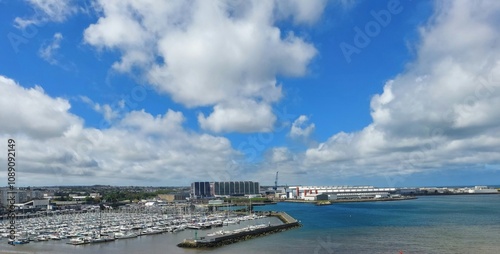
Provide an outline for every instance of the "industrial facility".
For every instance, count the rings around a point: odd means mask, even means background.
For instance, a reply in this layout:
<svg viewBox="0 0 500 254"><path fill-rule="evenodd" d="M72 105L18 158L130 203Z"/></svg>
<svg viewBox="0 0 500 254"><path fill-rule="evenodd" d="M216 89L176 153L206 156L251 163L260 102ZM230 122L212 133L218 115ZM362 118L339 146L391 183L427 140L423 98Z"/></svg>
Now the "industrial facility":
<svg viewBox="0 0 500 254"><path fill-rule="evenodd" d="M194 198L199 198L218 197L223 196L246 195L254 195L260 193L260 186L258 182L248 181L228 181L224 182L193 182L191 185L191 196Z"/></svg>
<svg viewBox="0 0 500 254"><path fill-rule="evenodd" d="M372 198L383 198L388 197L392 194L396 192L396 188L380 188L372 186L289 186L291 187L282 188L279 197L283 199L295 199L312 200L325 199L326 196L329 200L337 199L349 199Z"/></svg>

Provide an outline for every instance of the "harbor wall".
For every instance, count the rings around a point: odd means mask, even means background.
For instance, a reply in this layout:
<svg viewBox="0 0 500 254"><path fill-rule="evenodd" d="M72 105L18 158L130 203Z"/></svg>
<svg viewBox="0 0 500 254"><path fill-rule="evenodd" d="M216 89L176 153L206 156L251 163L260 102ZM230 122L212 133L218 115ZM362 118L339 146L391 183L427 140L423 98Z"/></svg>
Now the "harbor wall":
<svg viewBox="0 0 500 254"><path fill-rule="evenodd" d="M195 240L193 239L186 239L182 242L177 245L178 247L189 248L211 248L218 247L258 237L280 232L299 227L301 226L299 222L287 214L285 213L273 213L269 216L275 216L284 222L284 224L272 226L256 229L251 231L241 232L233 234L215 237L215 238Z"/></svg>

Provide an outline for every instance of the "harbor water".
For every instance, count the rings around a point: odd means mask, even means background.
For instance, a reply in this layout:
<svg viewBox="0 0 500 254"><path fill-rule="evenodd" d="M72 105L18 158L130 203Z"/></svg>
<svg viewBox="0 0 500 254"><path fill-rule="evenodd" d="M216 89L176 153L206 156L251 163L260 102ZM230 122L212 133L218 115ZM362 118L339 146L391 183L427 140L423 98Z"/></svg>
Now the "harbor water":
<svg viewBox="0 0 500 254"><path fill-rule="evenodd" d="M187 230L176 233L143 236L106 243L76 246L65 244L68 240L36 242L18 246L11 246L6 243L6 239L1 240L0 253L86 253L108 253L112 254L127 253L242 253L357 253L500 253L500 195L462 195L460 196L426 196L413 200L385 202L341 203L326 206L316 206L311 204L291 203L279 203L274 205L255 207L255 210L265 210L284 211L302 222L303 227L214 249L183 249L175 246L186 238L193 238L195 230ZM228 225L232 227L241 227L255 223L265 223L269 218L241 222L241 225ZM211 231L198 230L198 237Z"/></svg>

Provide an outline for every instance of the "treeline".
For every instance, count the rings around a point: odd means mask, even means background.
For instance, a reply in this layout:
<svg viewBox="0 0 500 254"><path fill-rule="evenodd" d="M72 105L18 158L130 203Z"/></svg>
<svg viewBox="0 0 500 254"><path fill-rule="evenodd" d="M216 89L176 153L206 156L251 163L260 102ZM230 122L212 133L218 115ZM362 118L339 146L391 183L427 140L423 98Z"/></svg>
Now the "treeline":
<svg viewBox="0 0 500 254"><path fill-rule="evenodd" d="M169 194L173 192L174 191L168 190L156 190L158 191L151 192L147 192L141 191L141 192L119 191L111 191L107 193L104 194L101 199L106 202L110 202L112 203L120 201L128 200L132 201L137 200L150 199L155 197L160 194Z"/></svg>
<svg viewBox="0 0 500 254"><path fill-rule="evenodd" d="M163 189L161 190L157 190L153 192L147 191L142 191L116 190L112 190L106 191L101 193L101 197L94 198L90 197L88 191L82 196L89 196L84 200L88 203L97 203L101 202L113 203L121 201L128 200L132 201L137 200L150 199L155 197L160 194L169 194L175 192L172 190ZM55 193L58 198L52 199L55 201L70 201L74 200L69 196L69 193Z"/></svg>

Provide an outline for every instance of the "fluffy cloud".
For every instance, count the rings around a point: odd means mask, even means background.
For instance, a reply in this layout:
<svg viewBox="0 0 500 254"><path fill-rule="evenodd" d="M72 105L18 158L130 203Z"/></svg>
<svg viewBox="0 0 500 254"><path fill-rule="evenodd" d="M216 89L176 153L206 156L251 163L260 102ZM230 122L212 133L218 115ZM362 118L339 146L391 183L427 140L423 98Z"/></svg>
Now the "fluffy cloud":
<svg viewBox="0 0 500 254"><path fill-rule="evenodd" d="M104 119L109 123L120 117L120 112L117 110L113 109L113 107L108 104L104 104L102 105L98 103L94 102L89 98L85 96L81 96L80 98L83 102L87 104L95 111L103 115ZM124 108L124 102L123 100L118 103L118 106L120 110Z"/></svg>
<svg viewBox="0 0 500 254"><path fill-rule="evenodd" d="M39 87L28 89L22 87L12 80L0 75L0 137L3 141L10 137L16 139L17 159L19 167L18 178L18 185L34 185L90 184L94 183L122 185L126 184L171 185L187 184L189 181L217 177L217 173L211 174L207 172L222 172L240 154L231 148L231 144L227 138L197 133L184 129L183 124L185 120L182 113L169 110L163 115L154 116L142 110L129 112L121 119L105 130L84 127L82 120L68 111L70 107L69 101L50 97ZM1 158L0 162L5 164L5 158Z"/></svg>
<svg viewBox="0 0 500 254"><path fill-rule="evenodd" d="M289 151L287 147L278 147L271 149L268 154L268 160L269 160L274 163L280 163L292 160L293 158L293 154Z"/></svg>
<svg viewBox="0 0 500 254"><path fill-rule="evenodd" d="M302 115L293 122L289 135L289 136L294 139L305 140L309 139L310 136L313 132L315 128L315 124L313 123L307 125L308 121L309 120L307 116L303 115Z"/></svg>
<svg viewBox="0 0 500 254"><path fill-rule="evenodd" d="M269 130L274 122L271 110L272 104L281 99L281 86L275 81L278 75L296 77L306 75L307 65L317 52L314 46L292 32L283 33L275 24L278 19L292 18L295 23L312 23L320 17L326 1L295 1L285 4L281 1L153 1L149 1L98 1L101 11L101 16L97 22L86 29L84 35L87 43L101 49L118 49L121 53L121 59L112 65L116 70L124 72L140 69L146 78L157 90L168 94L176 101L189 107L214 106L212 115L199 117L201 127L214 131L234 131L251 132ZM259 112L255 114L249 104L257 105ZM228 119L235 113L241 115L234 119ZM267 121L259 121L262 115Z"/></svg>
<svg viewBox="0 0 500 254"><path fill-rule="evenodd" d="M272 112L270 105L263 103L258 103L252 100L242 101L235 104L236 105L226 104L216 105L212 114L207 117L200 113L198 117L198 121L203 129L210 130L214 132L220 132L238 130L241 132L252 132L256 131L263 132L268 132L273 129L273 125L276 120L275 116Z"/></svg>
<svg viewBox="0 0 500 254"><path fill-rule="evenodd" d="M28 135L33 138L40 138L57 137L70 130L73 126L82 124L82 120L78 117L68 113L71 106L67 100L60 98L52 98L46 94L40 86L36 86L28 89L22 87L13 80L0 75L0 107L1 131L5 133Z"/></svg>
<svg viewBox="0 0 500 254"><path fill-rule="evenodd" d="M316 22L321 15L324 8L326 4L326 0L316 1L287 0L289 1L275 1L278 6L277 10L279 14L278 15L284 18L291 16L296 23L303 23L310 24Z"/></svg>
<svg viewBox="0 0 500 254"><path fill-rule="evenodd" d="M52 40L48 45L43 45L39 50L39 56L46 61L53 65L58 63L58 61L56 58L55 54L57 54L57 50L60 48L60 44L63 38L62 34L60 33L55 33Z"/></svg>
<svg viewBox="0 0 500 254"><path fill-rule="evenodd" d="M33 8L35 12L33 16L28 18L24 18L16 17L14 22L17 27L22 29L30 25L40 25L41 23L50 21L53 22L61 22L65 21L68 17L76 13L78 10L73 4L73 0L28 0L28 2Z"/></svg>
<svg viewBox="0 0 500 254"><path fill-rule="evenodd" d="M492 1L455 1L436 6L436 13L427 26L421 28L421 42L418 47L418 56L415 62L410 65L408 70L386 83L382 94L374 96L371 101L371 114L374 122L362 130L354 133L337 133L316 148L308 149L303 167L315 168L320 172L341 172L344 177L355 175L389 175L397 174L402 176L417 172L441 169L469 169L484 168L486 164L498 165L500 161L500 139L498 135L500 128L500 53L500 34L498 20L500 4ZM387 184L395 184L393 180Z"/></svg>

